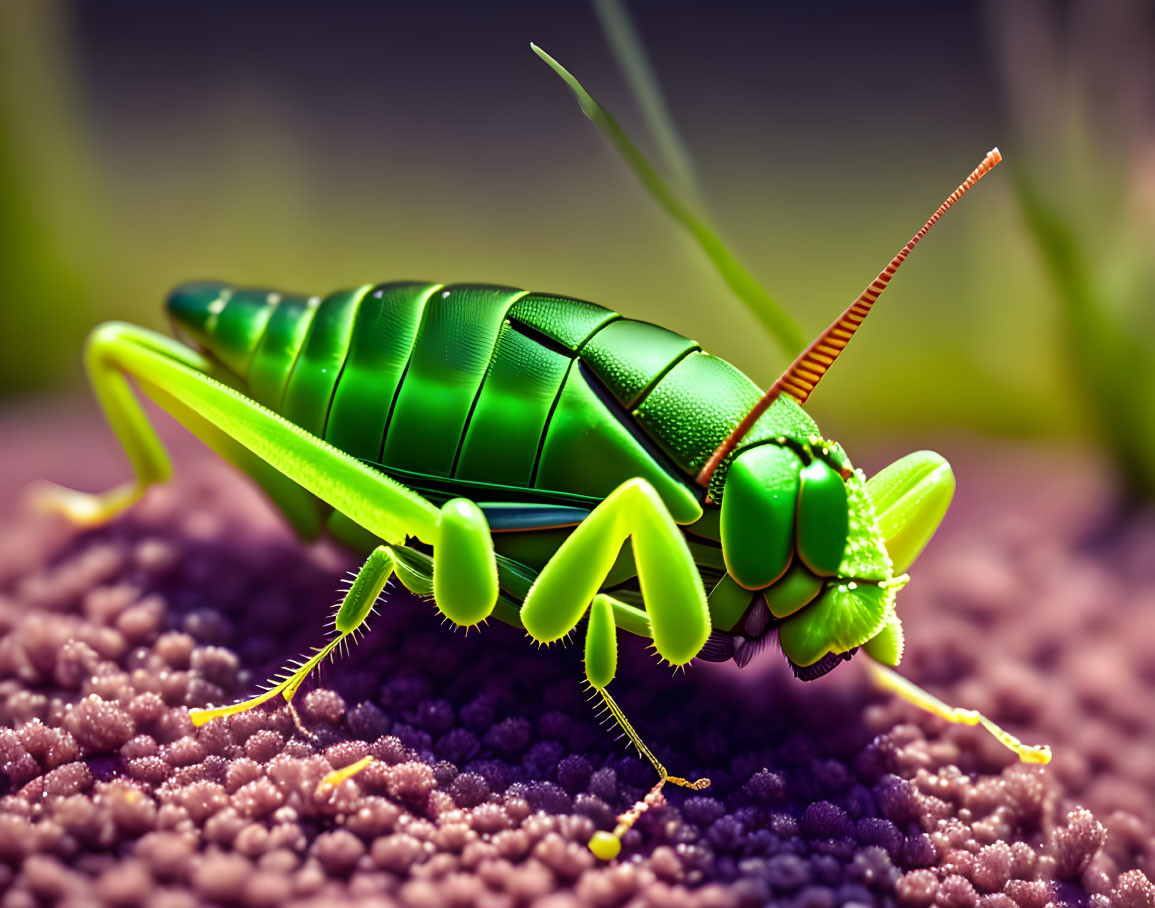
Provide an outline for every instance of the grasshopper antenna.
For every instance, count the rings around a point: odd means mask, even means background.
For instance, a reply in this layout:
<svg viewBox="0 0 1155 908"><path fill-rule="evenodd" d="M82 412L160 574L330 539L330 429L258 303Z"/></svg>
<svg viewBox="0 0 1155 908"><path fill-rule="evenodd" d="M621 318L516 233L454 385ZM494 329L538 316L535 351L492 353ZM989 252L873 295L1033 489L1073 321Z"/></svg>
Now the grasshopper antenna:
<svg viewBox="0 0 1155 908"><path fill-rule="evenodd" d="M852 338L900 266L930 229L973 185L1003 159L998 147L987 153L979 165L936 210L911 239L838 319L807 347L746 415L714 452L695 478L701 486L708 488L711 477L720 464L777 398L785 391L800 404L804 404L823 376Z"/></svg>

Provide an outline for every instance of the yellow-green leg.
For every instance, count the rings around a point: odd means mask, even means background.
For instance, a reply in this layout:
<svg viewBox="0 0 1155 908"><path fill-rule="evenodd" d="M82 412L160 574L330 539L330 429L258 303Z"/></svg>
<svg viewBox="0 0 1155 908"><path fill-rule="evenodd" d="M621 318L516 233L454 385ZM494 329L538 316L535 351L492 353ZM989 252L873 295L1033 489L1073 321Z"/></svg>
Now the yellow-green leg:
<svg viewBox="0 0 1155 908"><path fill-rule="evenodd" d="M969 725L982 725L1002 744L1017 755L1023 763L1046 764L1051 761L1052 753L1048 745L1027 745L977 711L950 706L887 667L871 660L867 662L877 684L906 701L950 723Z"/></svg>
<svg viewBox="0 0 1155 908"><path fill-rule="evenodd" d="M883 537L896 574L907 570L936 531L946 512L955 488L955 480L949 465L941 456L929 451L919 451L906 456L886 467L867 482L867 490L875 508L879 530ZM912 704L951 723L983 726L1000 742L1025 762L1044 764L1051 760L1050 747L1027 745L976 711L952 707L917 686L888 667L899 665L903 651L903 634L898 616L892 614L883 630L865 645L866 653L873 658L866 661L876 684ZM896 577L893 583L905 582L905 577Z"/></svg>
<svg viewBox="0 0 1155 908"><path fill-rule="evenodd" d="M683 536L654 487L639 477L623 484L594 509L557 550L534 583L521 610L522 623L531 637L544 644L558 640L570 631L588 611L585 650L586 677L607 710L639 752L651 762L660 778L645 800L621 817L614 832L598 831L590 841L590 848L600 859L609 860L619 854L621 837L649 805L660 802L660 790L667 783L703 790L710 780L689 781L669 774L606 690L617 669L616 633L620 626L651 637L659 655L676 665L685 664L699 652L710 631L709 612L701 579ZM642 612L599 592L625 541L630 540L646 610Z"/></svg>
<svg viewBox="0 0 1155 908"><path fill-rule="evenodd" d="M276 478L278 492L288 500L293 491L318 498L376 537L399 546L410 536L435 546L433 594L449 618L465 625L485 619L497 601L497 574L491 539L484 515L474 503L458 499L439 510L424 498L309 433L209 375L212 366L203 357L170 338L129 324L109 323L96 328L88 341L87 360L93 386L113 429L128 455L135 477L130 484L98 496L55 487L40 492L40 502L85 523L107 520L140 497L150 484L169 478L169 460L126 380L133 377L142 390L213 447L251 472L268 471L262 480ZM391 547L385 544L371 553L336 613L335 638L259 697L224 709L198 711L197 722L246 709L280 692L289 699L309 673L361 626L396 565ZM297 513L297 526L307 523L307 516ZM404 581L411 572L398 571Z"/></svg>
<svg viewBox="0 0 1155 908"><path fill-rule="evenodd" d="M311 657L302 662L297 662L271 686L257 696L241 702L211 709L191 709L190 716L194 725L199 726L217 718L246 711L280 694L287 701L291 701L297 690L309 674L353 635L359 633L394 570L394 560L390 547L383 545L377 547L369 556L358 573L339 607L334 619L334 636L327 644L316 649Z"/></svg>
<svg viewBox="0 0 1155 908"><path fill-rule="evenodd" d="M676 666L687 663L698 653L711 631L710 617L702 582L682 533L655 488L644 479L634 477L615 489L580 523L543 568L526 597L520 615L527 633L539 643L553 643L568 634L586 613L613 566L624 543L630 541L646 611L647 632L658 654ZM626 629L637 630L617 621L618 609L614 608L615 622Z"/></svg>
<svg viewBox="0 0 1155 908"><path fill-rule="evenodd" d="M30 500L40 509L61 514L78 525L87 526L99 525L111 519L140 499L150 485L167 481L171 476L171 464L163 447L136 398L117 357L121 344L121 327L115 323L107 323L94 330L86 342L85 363L91 385L112 429L121 443L133 469L134 479L102 494L88 494L46 482L39 483L30 490ZM178 345L179 350L170 351L170 355L178 357L190 368L203 370L207 364L194 352Z"/></svg>
<svg viewBox="0 0 1155 908"><path fill-rule="evenodd" d="M171 473L168 458L126 380L132 377L143 391L210 445L246 468L259 463L281 478L280 490L296 487L326 503L378 538L400 544L410 535L430 544L435 540L439 511L425 499L276 414L208 374L214 369L203 357L171 338L126 323L105 323L90 335L86 356L94 390L133 467L134 481L102 495L89 495L55 487L39 492L38 501L79 521L98 522L109 519L137 498L153 483L166 480Z"/></svg>
<svg viewBox="0 0 1155 908"><path fill-rule="evenodd" d="M658 781L645 798L619 817L613 832L598 830L589 842L589 848L600 859L610 861L620 853L622 837L649 807L661 805L661 788L668 783L701 791L710 786L710 779L691 781L669 774L666 768L636 731L620 707L609 693L607 687L616 673L617 659L615 609L627 614L630 607L605 594L598 593L595 597L590 609L585 642L585 664L587 679L597 696L601 698L605 712L609 713L641 755L649 761L659 775Z"/></svg>
<svg viewBox="0 0 1155 908"><path fill-rule="evenodd" d="M457 624L470 626L486 619L496 604L498 593L496 564L490 533L483 514L473 501L455 498L440 510L437 523L432 590L435 602L440 611ZM410 578L392 546L380 545L368 556L335 613L331 640L306 660L295 663L261 694L248 700L222 707L192 711L191 716L195 725L201 725L213 719L248 710L279 694L289 702L309 674L352 638L358 640L367 620L390 577L396 572L403 580ZM420 587L415 592L422 593L426 590Z"/></svg>
<svg viewBox="0 0 1155 908"><path fill-rule="evenodd" d="M666 783L700 790L710 786L708 778L692 782L680 777L670 775L664 766L636 731L620 707L608 692L608 686L616 674L617 656L615 612L627 614L630 607L606 594L599 593L595 597L589 612L585 643L585 667L587 679L591 687L603 701L604 710L610 714L637 749L654 767L660 778L659 786Z"/></svg>
<svg viewBox="0 0 1155 908"><path fill-rule="evenodd" d="M449 501L440 511L436 527L432 590L435 602L440 611L457 624L468 626L487 619L496 604L498 593L496 565L491 536L483 514L474 502L462 498ZM396 572L405 582L410 576L391 545L380 545L368 556L335 613L331 640L303 661L295 662L262 693L245 701L217 708L191 710L192 721L198 726L214 719L248 710L280 694L289 703L309 674L352 638L355 642L363 632L367 620L390 577ZM425 589L419 585L413 592L424 593Z"/></svg>

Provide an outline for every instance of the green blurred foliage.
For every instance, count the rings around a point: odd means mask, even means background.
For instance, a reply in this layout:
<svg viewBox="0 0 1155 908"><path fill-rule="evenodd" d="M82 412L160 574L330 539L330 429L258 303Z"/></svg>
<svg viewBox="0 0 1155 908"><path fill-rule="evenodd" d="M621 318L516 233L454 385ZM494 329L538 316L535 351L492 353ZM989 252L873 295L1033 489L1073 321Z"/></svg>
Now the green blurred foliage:
<svg viewBox="0 0 1155 908"><path fill-rule="evenodd" d="M495 70L513 67L529 88L516 107L488 87L486 68L462 66L459 91L436 116L468 122L492 109L502 124L520 124L512 141L485 130L423 149L412 135L391 135L388 115L367 104L358 114L366 123L383 116L382 138L322 137L272 85L238 83L226 101L158 111L149 123L114 115L117 99L98 98L83 76L70 4L18 0L0 7L0 396L78 389L81 338L99 319L120 318L159 328L166 288L197 276L317 292L372 280L419 278L506 283L587 298L687 334L769 385L786 361L688 238L660 212L527 46L534 38L567 62L635 137L646 134L608 56L567 46L567 32L536 21L509 25L519 42L489 51ZM798 84L728 85L728 71L694 74L718 98L708 111L683 100L677 88L699 60L677 58L677 79L665 79L672 63L660 45L651 45L656 67L697 165L697 178L714 220L739 258L812 336L826 327L992 145L999 144L1012 162L1017 151L982 117L932 137L916 114L892 105L874 135L866 118L824 121L818 143L777 100L796 96ZM809 407L829 434L854 444L885 442L897 434L927 439L961 429L1019 437L1060 437L1095 433L1071 399L1054 288L1022 221L1009 180L997 169L924 241L849 352L825 380ZM967 85L934 84L944 107L974 94ZM830 99L818 87L804 101L819 119ZM410 89L391 83L391 102ZM154 73L138 73L143 92Z"/></svg>
<svg viewBox="0 0 1155 908"><path fill-rule="evenodd" d="M1132 498L1155 499L1155 127L1151 120L1155 91L1155 44L1151 32L1153 9L1141 0L1081 1L1054 17L1039 3L991 4L992 36L1024 152L1015 167L1013 185L1025 225L1053 287L1067 360L1070 395L1083 406L1086 424L1119 466Z"/></svg>
<svg viewBox="0 0 1155 908"><path fill-rule="evenodd" d="M63 41L62 9L53 3L20 3L0 4L0 294L0 395L8 396L76 380L76 350L87 323L94 315L90 285L100 281L99 256L94 254L101 233L87 169L91 162L71 92L74 83Z"/></svg>

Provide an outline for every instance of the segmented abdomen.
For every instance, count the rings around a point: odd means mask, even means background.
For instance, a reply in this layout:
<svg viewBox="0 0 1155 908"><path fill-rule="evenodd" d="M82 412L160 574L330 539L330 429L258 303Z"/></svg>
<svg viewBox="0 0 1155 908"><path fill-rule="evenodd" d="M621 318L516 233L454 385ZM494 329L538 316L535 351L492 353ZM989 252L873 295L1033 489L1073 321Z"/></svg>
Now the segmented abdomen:
<svg viewBox="0 0 1155 908"><path fill-rule="evenodd" d="M732 365L701 351L694 342L658 326L627 319L588 302L492 286L391 283L338 292L322 299L231 288L222 284L189 284L176 289L168 301L169 312L186 334L243 380L253 398L354 456L405 473L600 498L630 476L644 476L655 484L677 518L696 510L692 476L760 394L756 386ZM806 414L788 401L747 442L756 443L769 433L806 435L816 431Z"/></svg>

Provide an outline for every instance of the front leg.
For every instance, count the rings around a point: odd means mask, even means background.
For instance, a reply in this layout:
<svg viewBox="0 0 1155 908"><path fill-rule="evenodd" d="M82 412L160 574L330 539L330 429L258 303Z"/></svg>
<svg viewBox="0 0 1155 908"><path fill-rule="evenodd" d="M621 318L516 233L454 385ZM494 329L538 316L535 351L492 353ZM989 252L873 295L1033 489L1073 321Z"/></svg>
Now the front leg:
<svg viewBox="0 0 1155 908"><path fill-rule="evenodd" d="M1016 754L1022 762L1034 764L1048 764L1053 756L1050 747L1046 745L1028 745L996 724L978 711L950 706L882 664L871 661L869 667L875 683L909 703L952 724L981 725L1004 746Z"/></svg>
<svg viewBox="0 0 1155 908"><path fill-rule="evenodd" d="M636 731L620 707L608 692L607 686L616 673L617 652L615 611L628 613L634 609L608 595L599 593L595 598L590 610L585 643L585 664L587 679L594 690L602 699L604 711L609 713L641 755L651 763L659 775L658 781L641 801L619 817L613 832L598 830L588 844L591 851L602 860L613 860L620 852L622 838L647 809L661 804L661 789L668 783L697 790L704 790L712 784L707 777L692 781L669 774L666 768Z"/></svg>
<svg viewBox="0 0 1155 908"><path fill-rule="evenodd" d="M655 650L673 665L687 664L702 648L712 628L703 584L682 533L655 488L643 478L634 478L620 485L583 520L543 568L526 597L521 612L522 622L529 635L542 644L559 640L578 624L606 579L626 539L630 539Z"/></svg>
<svg viewBox="0 0 1155 908"><path fill-rule="evenodd" d="M620 817L614 832L596 832L588 846L602 860L610 860L620 852L622 836L648 807L660 802L660 789L668 783L700 790L709 786L708 778L692 782L670 774L634 728L607 689L616 672L617 657L616 634L619 626L648 627L658 654L674 665L684 665L702 649L711 627L704 587L684 538L655 488L640 477L624 483L599 504L565 541L543 569L526 598L521 611L522 622L532 639L549 644L567 634L589 610L585 649L586 679L601 698L606 709L637 749L654 767L660 778L645 800ZM642 612L599 592L626 539L631 541L646 611Z"/></svg>

